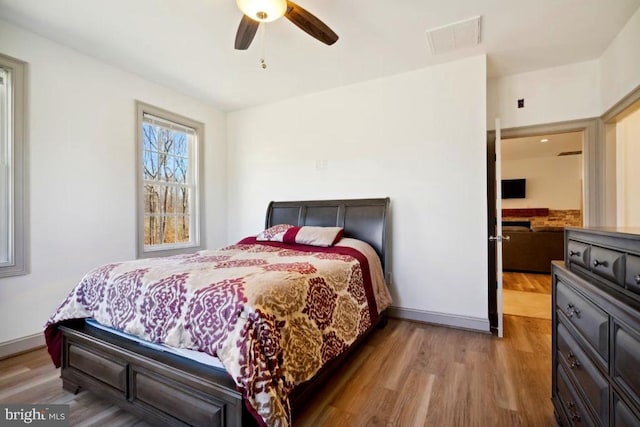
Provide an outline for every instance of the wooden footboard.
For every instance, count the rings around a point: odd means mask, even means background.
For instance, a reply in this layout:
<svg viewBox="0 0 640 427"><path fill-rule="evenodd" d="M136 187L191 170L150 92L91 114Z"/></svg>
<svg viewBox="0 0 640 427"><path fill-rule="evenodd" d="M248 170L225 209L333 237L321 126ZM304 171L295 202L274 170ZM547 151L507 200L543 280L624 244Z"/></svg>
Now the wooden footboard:
<svg viewBox="0 0 640 427"><path fill-rule="evenodd" d="M246 410L241 394L236 390L234 382L225 371L203 365L172 354L151 349L93 327L82 322L60 326L63 333L63 354L61 374L64 389L75 392L85 388L155 425L186 426L256 426L255 420Z"/></svg>
<svg viewBox="0 0 640 427"><path fill-rule="evenodd" d="M87 324L83 321L72 321L60 326L63 336L61 377L64 389L76 393L82 390L87 390L118 405L155 426L202 426L253 427L258 423L247 410L241 394L226 371L199 363L173 354L152 349ZM378 321L344 353L324 366L313 379L297 386L290 397L294 413L304 408L305 404L371 333L378 327L386 324L386 313L382 313Z"/></svg>

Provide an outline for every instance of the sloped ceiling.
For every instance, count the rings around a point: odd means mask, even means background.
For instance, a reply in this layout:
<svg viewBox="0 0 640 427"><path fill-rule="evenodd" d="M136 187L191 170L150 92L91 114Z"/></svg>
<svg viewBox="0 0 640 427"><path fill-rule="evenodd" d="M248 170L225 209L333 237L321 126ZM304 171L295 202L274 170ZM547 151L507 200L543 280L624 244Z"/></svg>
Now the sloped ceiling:
<svg viewBox="0 0 640 427"><path fill-rule="evenodd" d="M640 5L640 0L398 0L297 0L299 4L328 24L341 37L334 46L326 46L311 38L284 18L266 25L262 44L258 35L248 51L235 51L233 47L236 29L242 15L232 0L0 0L0 18L121 68L210 103L221 109L230 111L421 68L434 64L482 53L488 54L489 75L494 77L598 58ZM478 15L482 16L482 43L478 46L440 55L430 55L424 31ZM268 65L266 70L260 69L259 62L263 51Z"/></svg>

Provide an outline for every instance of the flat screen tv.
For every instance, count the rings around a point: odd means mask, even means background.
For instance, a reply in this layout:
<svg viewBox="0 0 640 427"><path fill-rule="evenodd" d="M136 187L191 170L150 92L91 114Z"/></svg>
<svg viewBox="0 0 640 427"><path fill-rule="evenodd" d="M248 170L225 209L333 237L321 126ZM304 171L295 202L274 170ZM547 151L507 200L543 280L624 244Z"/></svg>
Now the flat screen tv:
<svg viewBox="0 0 640 427"><path fill-rule="evenodd" d="M508 179L502 180L501 184L502 190L502 199L521 199L526 197L526 179Z"/></svg>

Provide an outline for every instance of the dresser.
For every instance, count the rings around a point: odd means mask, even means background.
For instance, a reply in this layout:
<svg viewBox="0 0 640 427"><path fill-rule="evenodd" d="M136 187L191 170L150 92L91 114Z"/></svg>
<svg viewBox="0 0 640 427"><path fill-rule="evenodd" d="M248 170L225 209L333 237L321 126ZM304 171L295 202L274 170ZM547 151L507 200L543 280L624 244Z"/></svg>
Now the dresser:
<svg viewBox="0 0 640 427"><path fill-rule="evenodd" d="M565 263L554 261L552 268L552 398L557 420L562 426L640 426L640 230L601 228L566 228L565 233Z"/></svg>

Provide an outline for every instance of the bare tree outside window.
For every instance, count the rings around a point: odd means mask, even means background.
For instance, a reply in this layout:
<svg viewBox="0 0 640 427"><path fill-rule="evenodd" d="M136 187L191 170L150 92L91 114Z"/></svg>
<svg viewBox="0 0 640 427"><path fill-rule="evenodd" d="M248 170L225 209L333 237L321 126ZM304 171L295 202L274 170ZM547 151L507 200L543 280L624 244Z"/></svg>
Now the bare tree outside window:
<svg viewBox="0 0 640 427"><path fill-rule="evenodd" d="M189 241L189 221L188 217L189 195L190 190L187 181L188 171L188 137L185 133L145 123L143 127L143 138L145 217L145 245L153 245L169 243L181 243Z"/></svg>
<svg viewBox="0 0 640 427"><path fill-rule="evenodd" d="M142 238L144 251L155 251L159 249L193 246L199 240L195 234L197 230L195 200L197 183L195 161L198 135L196 130L177 122L175 123L164 117L143 113L141 124L141 135L142 215Z"/></svg>

